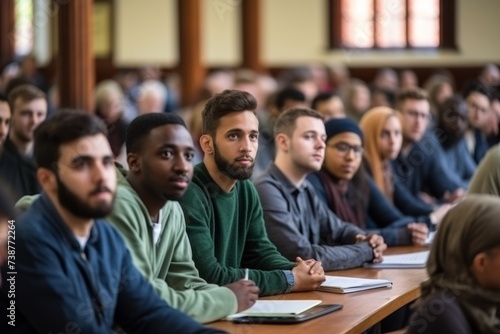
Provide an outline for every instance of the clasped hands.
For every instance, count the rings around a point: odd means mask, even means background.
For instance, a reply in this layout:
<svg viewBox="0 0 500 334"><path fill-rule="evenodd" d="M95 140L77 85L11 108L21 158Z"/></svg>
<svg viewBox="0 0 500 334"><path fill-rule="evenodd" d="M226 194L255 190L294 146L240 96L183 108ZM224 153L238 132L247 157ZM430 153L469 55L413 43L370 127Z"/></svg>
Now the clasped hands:
<svg viewBox="0 0 500 334"><path fill-rule="evenodd" d="M374 263L378 263L382 261L383 259L383 253L387 248L387 246L384 241L383 237L377 234L368 233L366 234L360 234L356 235L356 241L357 243L362 242L366 242L372 247L373 253L373 261Z"/></svg>

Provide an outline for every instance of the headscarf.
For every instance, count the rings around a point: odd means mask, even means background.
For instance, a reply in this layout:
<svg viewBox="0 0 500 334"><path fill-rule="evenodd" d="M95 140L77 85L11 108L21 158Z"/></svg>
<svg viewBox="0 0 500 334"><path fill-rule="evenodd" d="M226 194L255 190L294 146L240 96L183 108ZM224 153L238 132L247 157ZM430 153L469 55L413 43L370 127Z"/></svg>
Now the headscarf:
<svg viewBox="0 0 500 334"><path fill-rule="evenodd" d="M393 198L393 187L390 170L390 166L384 166L383 162L380 157L377 143L385 123L389 117L397 117L396 113L393 109L386 107L374 107L364 114L360 121L360 126L364 134L365 140L365 145L364 158L368 161L372 176L377 186L385 195L391 202Z"/></svg>
<svg viewBox="0 0 500 334"><path fill-rule="evenodd" d="M500 143L491 148L482 160L476 170L469 184L468 193L473 194L488 194L500 197Z"/></svg>
<svg viewBox="0 0 500 334"><path fill-rule="evenodd" d="M500 198L486 195L470 195L448 212L440 224L432 245L427 265L429 280L421 284L422 295L419 301L423 300L428 295L436 291L450 290L457 298L468 318L481 333L500 333L500 321L497 307L500 303L500 292L479 286L470 269L473 259L477 254L491 249L500 245Z"/></svg>
<svg viewBox="0 0 500 334"><path fill-rule="evenodd" d="M334 118L329 120L325 123L326 141L335 136L342 133L349 132L354 133L359 136L363 144L364 138L363 133L357 122L349 118Z"/></svg>
<svg viewBox="0 0 500 334"><path fill-rule="evenodd" d="M341 219L362 228L366 228L363 215L364 207L364 202L357 200L352 200L351 196L353 190L351 185L351 181L339 180L325 168L325 161L319 175L324 183L329 208ZM348 132L353 133L360 137L362 144L364 141L363 133L361 129L355 121L349 118L334 118L329 120L325 124L325 128L327 137L326 141L340 134Z"/></svg>

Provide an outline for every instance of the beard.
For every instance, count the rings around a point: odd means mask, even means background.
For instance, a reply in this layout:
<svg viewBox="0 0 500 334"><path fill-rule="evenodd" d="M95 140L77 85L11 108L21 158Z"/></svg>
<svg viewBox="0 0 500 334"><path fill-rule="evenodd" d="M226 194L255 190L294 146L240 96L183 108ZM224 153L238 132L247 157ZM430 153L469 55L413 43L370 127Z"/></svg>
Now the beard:
<svg viewBox="0 0 500 334"><path fill-rule="evenodd" d="M115 194L110 202L101 202L94 206L92 206L87 202L86 202L79 197L67 187L66 187L57 174L57 186L58 184L57 194L58 200L62 206L76 216L87 219L92 219L103 218L112 212L115 199ZM89 194L90 195L97 192L105 190L111 192L106 186L100 186Z"/></svg>
<svg viewBox="0 0 500 334"><path fill-rule="evenodd" d="M252 176L255 163L255 159L252 159L253 163L247 167L237 166L236 164L232 164L221 155L216 145L214 145L214 159L217 167L219 171L220 171L227 176L233 179L238 180L244 180L248 179ZM245 155L244 157L252 158Z"/></svg>

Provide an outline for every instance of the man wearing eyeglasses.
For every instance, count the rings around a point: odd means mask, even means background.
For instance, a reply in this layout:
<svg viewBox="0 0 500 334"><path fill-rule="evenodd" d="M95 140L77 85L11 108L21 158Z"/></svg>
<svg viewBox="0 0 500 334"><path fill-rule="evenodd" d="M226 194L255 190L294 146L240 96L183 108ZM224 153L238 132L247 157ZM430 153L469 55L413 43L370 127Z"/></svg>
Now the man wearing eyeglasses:
<svg viewBox="0 0 500 334"><path fill-rule="evenodd" d="M403 143L401 151L397 159L393 161L393 174L395 183L399 183L405 187L415 196L415 200L424 202L431 205L436 201L453 202L460 198L464 195L464 190L460 187L459 178L454 176L455 171L447 169L444 159L444 154L437 140L442 140L446 138L437 138L431 133L427 133L428 126L431 118L429 101L426 92L418 88L412 88L401 91L396 98L396 108L402 125Z"/></svg>
<svg viewBox="0 0 500 334"><path fill-rule="evenodd" d="M275 124L276 159L255 182L263 208L267 232L270 238L285 257L292 259L296 256L320 260L325 270L347 269L360 266L366 262L378 262L382 260L383 251L387 248L383 238L376 234L368 234L358 227L340 220L317 196L312 186L305 178L309 173L320 170L324 159L326 132L321 114L315 110L298 108L289 110L280 115ZM345 151L353 150L359 154L362 147L338 147Z"/></svg>

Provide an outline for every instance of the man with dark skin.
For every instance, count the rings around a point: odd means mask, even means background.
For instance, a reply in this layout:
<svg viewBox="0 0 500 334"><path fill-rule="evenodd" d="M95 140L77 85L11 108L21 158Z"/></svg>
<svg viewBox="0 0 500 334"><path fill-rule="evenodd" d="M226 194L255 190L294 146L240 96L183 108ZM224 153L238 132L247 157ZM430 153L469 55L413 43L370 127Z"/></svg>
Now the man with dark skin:
<svg viewBox="0 0 500 334"><path fill-rule="evenodd" d="M116 205L108 219L122 234L132 255L134 263L154 287L158 294L170 305L186 313L200 322L210 322L224 317L230 314L243 311L253 305L257 299L259 290L251 280L241 279L221 287L214 284L209 284L200 277L192 259L191 245L187 236L184 216L178 201L185 193L193 175L194 144L184 122L179 116L169 113L154 113L139 116L128 126L126 143L129 171L127 175L123 170L118 177L118 185Z"/></svg>

